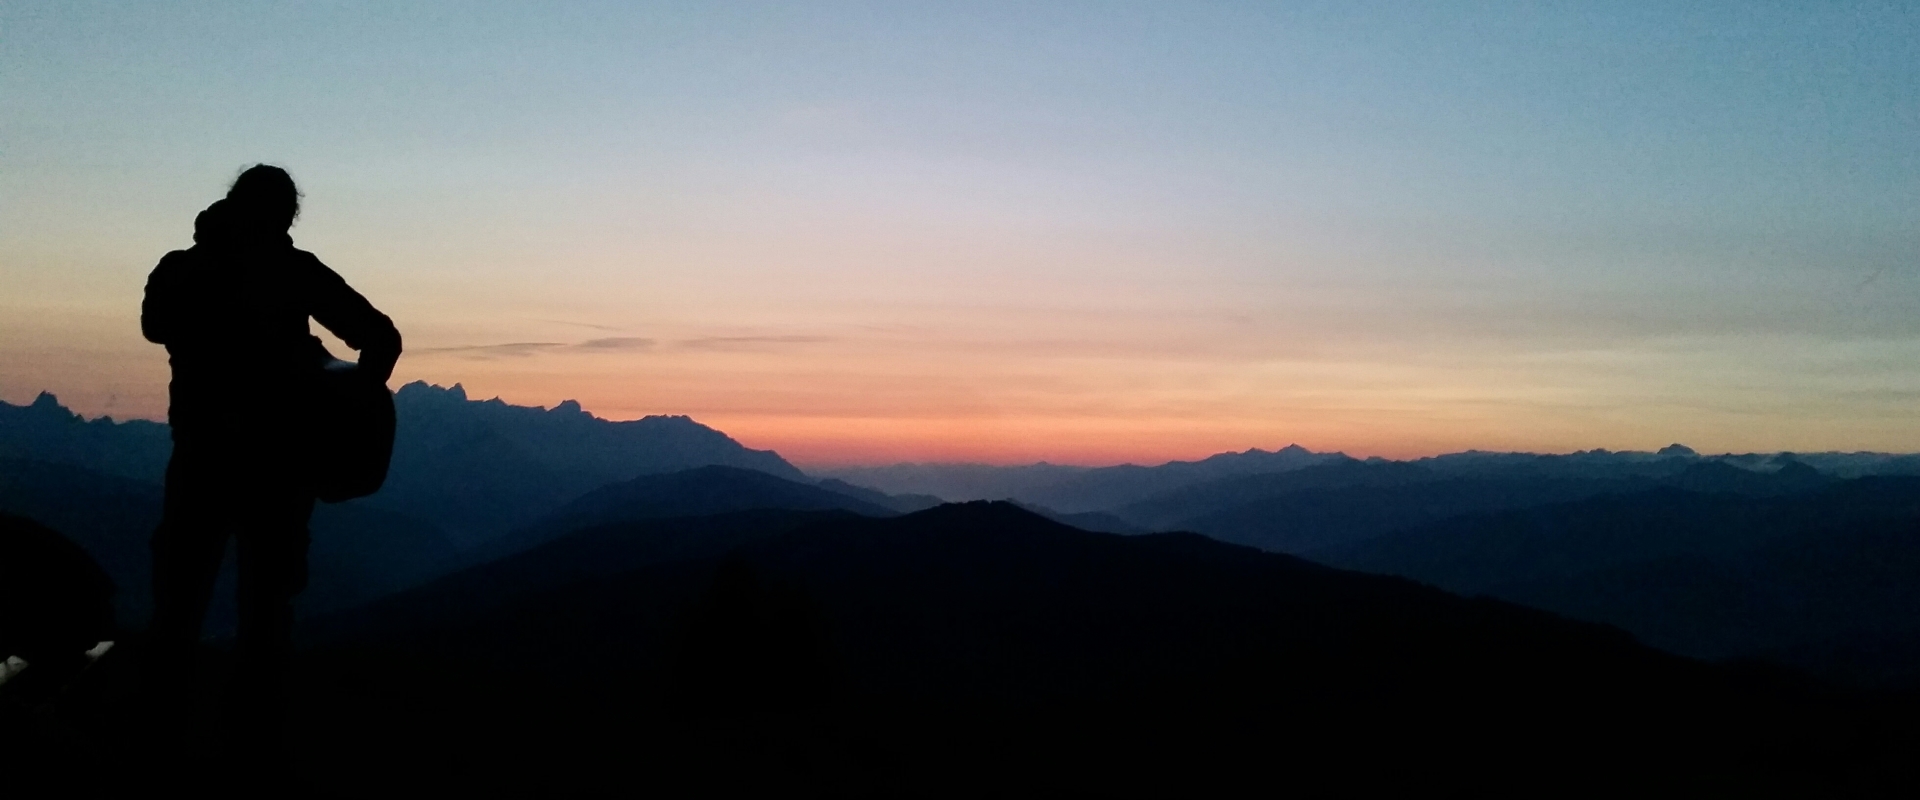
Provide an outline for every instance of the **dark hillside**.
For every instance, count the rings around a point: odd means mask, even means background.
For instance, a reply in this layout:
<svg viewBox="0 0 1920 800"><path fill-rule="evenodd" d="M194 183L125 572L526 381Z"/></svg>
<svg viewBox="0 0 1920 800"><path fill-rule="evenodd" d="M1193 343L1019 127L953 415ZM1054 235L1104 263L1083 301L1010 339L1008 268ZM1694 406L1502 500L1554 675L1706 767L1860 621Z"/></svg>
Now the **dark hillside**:
<svg viewBox="0 0 1920 800"><path fill-rule="evenodd" d="M313 743L350 786L370 753L403 752L416 770L447 752L468 782L539 780L590 786L613 771L668 786L692 779L705 791L753 788L838 794L983 790L1016 784L1034 792L1160 793L1258 785L1317 791L1398 787L1447 792L1648 785L1732 788L1832 787L1888 776L1844 767L1901 741L1896 731L1862 728L1864 711L1818 703L1797 689L1654 652L1619 632L1489 600L1469 600L1397 579L1354 574L1185 534L1121 537L1075 530L1005 504L970 503L887 519L776 511L635 523L586 531L325 621L309 663L327 665ZM485 686L485 715L456 710ZM327 736L324 731L372 729L365 737ZM502 737L501 730L540 730L539 737ZM457 719L491 720L468 731Z"/></svg>
<svg viewBox="0 0 1920 800"><path fill-rule="evenodd" d="M574 530L642 520L702 516L761 509L810 510L843 510L866 516L882 517L895 516L900 512L849 495L751 470L720 466L712 466L642 477L597 488L565 505L539 523L476 548L468 557L468 563L485 563L520 552Z"/></svg>
<svg viewBox="0 0 1920 800"><path fill-rule="evenodd" d="M1797 534L1881 520L1903 520L1920 516L1920 478L1866 478L1842 483L1812 494L1758 498L1667 489L1602 497L1511 512L1468 516L1349 547L1315 552L1316 557L1346 568L1411 576L1455 591L1480 592L1517 581L1562 579L1595 570L1655 559L1685 556L1720 557L1749 550Z"/></svg>
<svg viewBox="0 0 1920 800"><path fill-rule="evenodd" d="M1453 591L1487 594L1581 618L1619 625L1664 649L1706 657L1758 656L1777 651L1798 653L1793 663L1816 664L1822 640L1858 651L1877 641L1886 642L1890 660L1876 668L1858 664L1848 670L1907 675L1906 684L1920 687L1920 661L1897 656L1901 641L1920 636L1920 479L1872 477L1834 483L1822 490L1784 495L1705 494L1668 489L1457 519L1314 555L1347 568L1413 577Z"/></svg>

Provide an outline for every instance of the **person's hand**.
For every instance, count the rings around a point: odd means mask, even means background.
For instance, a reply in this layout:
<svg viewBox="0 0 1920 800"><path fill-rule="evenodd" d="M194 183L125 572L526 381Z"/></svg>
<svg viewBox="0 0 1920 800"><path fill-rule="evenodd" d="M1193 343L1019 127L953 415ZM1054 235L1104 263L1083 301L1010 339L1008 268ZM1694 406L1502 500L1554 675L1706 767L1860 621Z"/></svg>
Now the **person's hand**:
<svg viewBox="0 0 1920 800"><path fill-rule="evenodd" d="M390 361L363 357L357 365L358 370L380 384L386 384L390 378L395 365L395 361Z"/></svg>

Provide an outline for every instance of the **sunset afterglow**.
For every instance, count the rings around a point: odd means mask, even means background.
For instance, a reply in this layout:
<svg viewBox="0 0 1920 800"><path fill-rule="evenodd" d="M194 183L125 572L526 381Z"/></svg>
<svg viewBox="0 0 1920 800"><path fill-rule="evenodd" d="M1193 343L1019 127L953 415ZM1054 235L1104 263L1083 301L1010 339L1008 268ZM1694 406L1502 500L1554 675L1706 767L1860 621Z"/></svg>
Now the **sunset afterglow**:
<svg viewBox="0 0 1920 800"><path fill-rule="evenodd" d="M163 252L189 245L193 218L245 164L287 166L307 196L293 235L394 317L408 342L393 385L419 379L534 406L574 399L607 419L681 413L804 466L923 461L1142 463L1285 445L1400 457L1459 450L1651 449L1679 440L1703 451L1920 450L1920 73L1916 16L1898 5L1777 7L1596 4L1497 16L1453 5L902 4L734 5L706 11L495 4L366 13L336 6L196 11L134 5L0 11L7 45L0 77L0 399L22 404L44 389L85 415L163 417L168 364L136 326L143 279Z"/></svg>

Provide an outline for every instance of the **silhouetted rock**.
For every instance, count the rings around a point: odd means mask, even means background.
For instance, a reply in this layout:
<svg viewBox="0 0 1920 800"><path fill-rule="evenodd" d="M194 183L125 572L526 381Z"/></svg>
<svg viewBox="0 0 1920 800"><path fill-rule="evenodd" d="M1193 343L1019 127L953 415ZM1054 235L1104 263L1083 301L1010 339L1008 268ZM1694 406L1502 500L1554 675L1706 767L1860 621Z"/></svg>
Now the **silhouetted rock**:
<svg viewBox="0 0 1920 800"><path fill-rule="evenodd" d="M115 587L107 575L82 548L36 520L0 513L0 662L11 656L22 658L38 676L72 670L84 665L86 651L114 634L113 596Z"/></svg>
<svg viewBox="0 0 1920 800"><path fill-rule="evenodd" d="M88 553L120 589L113 597L117 613L124 625L144 626L151 611L151 557L148 542L160 517L162 490L156 484L95 472L70 465L15 459L0 459L0 511L35 519L59 531Z"/></svg>

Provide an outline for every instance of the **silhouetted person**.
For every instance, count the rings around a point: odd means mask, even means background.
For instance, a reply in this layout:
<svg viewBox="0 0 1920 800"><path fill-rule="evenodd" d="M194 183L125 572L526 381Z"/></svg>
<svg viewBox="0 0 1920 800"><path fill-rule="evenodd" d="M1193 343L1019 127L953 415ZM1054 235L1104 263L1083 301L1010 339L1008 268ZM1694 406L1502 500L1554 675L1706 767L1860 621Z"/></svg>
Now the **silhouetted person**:
<svg viewBox="0 0 1920 800"><path fill-rule="evenodd" d="M299 211L299 194L290 176L277 166L257 165L240 174L227 195L197 216L193 248L167 254L148 277L141 325L147 339L166 346L172 369L169 415L174 446L167 472L163 517L153 539L155 607L150 682L163 723L183 721L192 683L191 665L227 540L233 536L238 551L238 623L234 685L231 692L235 741L269 756L279 754L294 597L306 584L307 523L315 501L310 455L314 388L327 353L308 325L314 319L361 353L358 369L384 384L401 352L401 338L391 321L312 254L295 248L288 231Z"/></svg>

